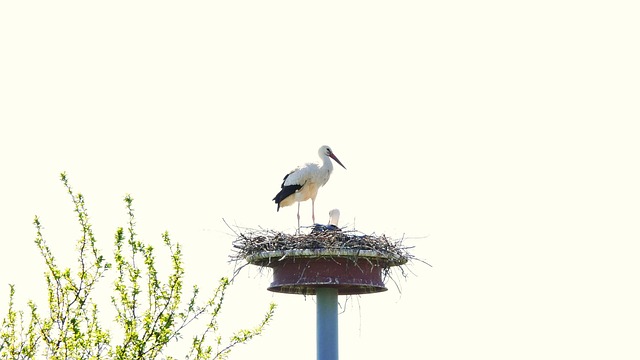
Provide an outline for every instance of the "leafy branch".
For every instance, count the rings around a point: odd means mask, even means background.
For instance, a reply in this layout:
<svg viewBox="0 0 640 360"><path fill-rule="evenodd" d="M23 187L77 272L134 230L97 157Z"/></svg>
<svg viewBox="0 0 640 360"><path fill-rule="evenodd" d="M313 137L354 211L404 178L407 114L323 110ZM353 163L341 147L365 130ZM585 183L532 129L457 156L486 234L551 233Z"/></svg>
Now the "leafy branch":
<svg viewBox="0 0 640 360"><path fill-rule="evenodd" d="M76 270L59 266L43 235L43 227L38 216L33 220L36 231L35 243L47 267L44 275L47 288L48 312L41 314L33 301L28 301L29 319L25 327L25 313L15 309L15 286L11 285L7 312L0 329L0 358L31 359L41 356L48 359L142 359L173 358L165 355L172 341L180 341L184 330L198 319L206 318L206 326L193 337L186 359L224 359L236 345L245 343L262 333L274 316L275 304L270 305L263 319L254 328L239 330L225 342L219 334L218 316L222 308L225 292L232 283L223 276L210 299L200 300L198 286L193 286L187 301L183 301L185 275L183 253L179 243L174 243L167 232L162 234L162 240L169 253L170 272L166 278L162 278L157 268L155 249L138 238L132 199L128 194L124 199L129 217L126 228L118 228L115 235L113 264L107 261L98 248L83 195L73 191L64 172L60 177L74 205L74 211L81 229L81 235L76 242L77 259ZM110 331L99 317L99 304L94 300L96 288L101 281L112 268L116 271L111 302L117 312L114 321L106 322L111 325Z"/></svg>

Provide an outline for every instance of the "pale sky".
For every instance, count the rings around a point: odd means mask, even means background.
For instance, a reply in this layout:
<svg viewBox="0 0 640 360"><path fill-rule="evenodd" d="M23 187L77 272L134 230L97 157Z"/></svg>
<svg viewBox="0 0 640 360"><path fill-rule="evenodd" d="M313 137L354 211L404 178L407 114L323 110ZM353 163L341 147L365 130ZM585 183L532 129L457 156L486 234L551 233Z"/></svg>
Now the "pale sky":
<svg viewBox="0 0 640 360"><path fill-rule="evenodd" d="M340 354L342 359L639 359L640 305L638 250L640 237L639 107L640 92L639 9L635 1L433 2L332 1L312 4L297 1L193 2L5 2L0 3L0 243L0 313L5 316L9 282L16 284L18 304L25 309L29 297L46 307L42 260L34 244L33 215L40 215L46 238L63 264L72 267L78 228L58 173L67 170L72 186L85 195L100 246L110 250L116 228L127 224L123 198L128 192L135 198L139 236L160 248L163 230L183 245L188 281L205 288L233 270L227 260L234 237L221 219L240 226L293 232L296 224L295 206L279 210L272 201L286 172L305 162L318 161L317 148L329 144L348 170L337 167L316 201L317 218L324 223L333 207L342 210L341 226L402 239L434 267L413 263L409 278L388 283L389 292L340 300ZM231 359L315 359L315 303L313 297L269 293L270 274L247 267L228 292L223 328L228 331L255 324L272 300L279 305L272 323L261 337L231 352ZM302 223L310 226L310 203L302 203Z"/></svg>

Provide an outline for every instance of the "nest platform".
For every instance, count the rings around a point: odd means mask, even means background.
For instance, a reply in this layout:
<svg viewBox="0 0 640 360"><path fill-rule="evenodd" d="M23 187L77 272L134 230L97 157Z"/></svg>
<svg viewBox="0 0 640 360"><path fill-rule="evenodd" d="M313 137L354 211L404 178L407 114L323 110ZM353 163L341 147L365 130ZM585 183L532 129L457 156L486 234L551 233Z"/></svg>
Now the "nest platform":
<svg viewBox="0 0 640 360"><path fill-rule="evenodd" d="M269 291L292 294L315 295L318 288L336 288L339 295L365 294L386 291L385 281L392 267L405 265L412 257L399 241L393 241L384 236L366 235L343 231L330 231L292 235L274 231L255 230L238 234L238 238L234 243L235 255L231 257L237 260L244 259L248 264L271 268L273 272L273 281L268 288Z"/></svg>

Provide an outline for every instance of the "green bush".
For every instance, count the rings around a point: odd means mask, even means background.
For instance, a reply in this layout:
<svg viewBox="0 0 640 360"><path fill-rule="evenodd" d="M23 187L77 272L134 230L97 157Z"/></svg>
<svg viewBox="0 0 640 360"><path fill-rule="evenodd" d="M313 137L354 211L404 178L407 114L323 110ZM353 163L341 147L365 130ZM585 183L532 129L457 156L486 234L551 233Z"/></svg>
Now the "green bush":
<svg viewBox="0 0 640 360"><path fill-rule="evenodd" d="M139 240L135 231L135 221L132 198L128 195L124 199L129 218L126 228L118 228L115 235L115 246L113 263L108 262L97 247L83 196L73 191L65 174L61 173L61 180L72 199L82 235L77 242L77 269L60 268L42 234L42 226L37 216L34 221L36 232L35 242L46 265L45 277L48 297L48 311L40 312L33 299L28 302L28 322L24 312L15 308L15 286L11 284L8 309L0 330L0 358L5 359L31 359L40 357L50 359L174 359L166 354L171 341L182 341L183 331L189 326L202 325L202 329L196 330L184 359L224 359L234 346L243 343L260 334L273 317L276 304L271 303L264 317L255 328L238 330L229 338L223 340L217 320L227 288L232 284L228 278L222 277L210 298L201 301L198 287L194 286L188 299L183 301L184 264L180 244L172 242L168 233L161 234L163 241L170 253L171 270L167 279L161 279L156 267L155 249ZM105 321L98 318L99 310L93 296L99 282L110 271L116 271L111 300L117 314L115 320Z"/></svg>

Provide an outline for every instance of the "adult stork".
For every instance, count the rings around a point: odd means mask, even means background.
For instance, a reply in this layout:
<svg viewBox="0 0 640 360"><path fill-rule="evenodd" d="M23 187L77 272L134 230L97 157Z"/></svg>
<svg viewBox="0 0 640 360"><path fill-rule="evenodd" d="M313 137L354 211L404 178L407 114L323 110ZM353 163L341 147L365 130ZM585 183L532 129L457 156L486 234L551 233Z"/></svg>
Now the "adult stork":
<svg viewBox="0 0 640 360"><path fill-rule="evenodd" d="M298 224L298 230L300 227L300 202L311 199L312 205L312 220L315 225L315 201L317 194L319 188L327 183L333 170L333 165L331 159L335 160L341 167L346 168L335 155L329 146L324 145L318 150L318 154L322 161L322 165L314 163L308 163L295 169L286 175L283 179L280 192L272 199L277 205L277 212L282 207L291 205L296 202L298 203L298 210L297 214Z"/></svg>

